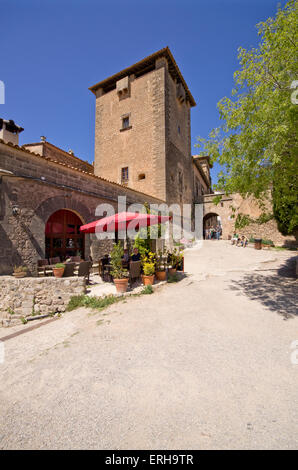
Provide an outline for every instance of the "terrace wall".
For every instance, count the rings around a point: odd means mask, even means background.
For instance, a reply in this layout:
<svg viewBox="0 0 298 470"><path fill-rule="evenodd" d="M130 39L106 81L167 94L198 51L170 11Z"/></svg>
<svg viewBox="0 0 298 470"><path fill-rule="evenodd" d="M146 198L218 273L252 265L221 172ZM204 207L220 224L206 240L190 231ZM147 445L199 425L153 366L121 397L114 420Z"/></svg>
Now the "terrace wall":
<svg viewBox="0 0 298 470"><path fill-rule="evenodd" d="M71 296L76 295L84 294L86 290L86 284L84 279L76 277L64 278L46 277L48 278L28 278L16 279L9 276L2 276L0 279L0 325L5 327L26 322L28 318L40 315L53 314L65 311Z"/></svg>

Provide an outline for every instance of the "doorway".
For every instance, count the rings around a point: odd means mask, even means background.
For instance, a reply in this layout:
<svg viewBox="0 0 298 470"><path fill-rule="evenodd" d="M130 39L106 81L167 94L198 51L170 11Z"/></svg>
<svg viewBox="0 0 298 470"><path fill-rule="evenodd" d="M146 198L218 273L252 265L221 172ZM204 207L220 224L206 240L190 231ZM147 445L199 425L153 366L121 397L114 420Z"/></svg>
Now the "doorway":
<svg viewBox="0 0 298 470"><path fill-rule="evenodd" d="M85 243L84 234L80 232L80 227L83 223L79 216L72 211L63 209L55 212L50 216L46 224L45 231L45 254L46 258L59 257L62 261L71 256L79 256L84 260Z"/></svg>

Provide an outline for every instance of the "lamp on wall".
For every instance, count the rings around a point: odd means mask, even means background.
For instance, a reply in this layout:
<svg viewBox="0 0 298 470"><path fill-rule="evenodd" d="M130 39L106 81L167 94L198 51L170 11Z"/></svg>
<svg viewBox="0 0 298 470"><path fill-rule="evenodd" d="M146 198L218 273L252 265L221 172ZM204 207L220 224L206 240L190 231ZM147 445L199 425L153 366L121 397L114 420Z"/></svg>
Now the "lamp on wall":
<svg viewBox="0 0 298 470"><path fill-rule="evenodd" d="M12 213L15 217L16 216L20 214L20 210L18 206L17 205L13 205L12 209Z"/></svg>

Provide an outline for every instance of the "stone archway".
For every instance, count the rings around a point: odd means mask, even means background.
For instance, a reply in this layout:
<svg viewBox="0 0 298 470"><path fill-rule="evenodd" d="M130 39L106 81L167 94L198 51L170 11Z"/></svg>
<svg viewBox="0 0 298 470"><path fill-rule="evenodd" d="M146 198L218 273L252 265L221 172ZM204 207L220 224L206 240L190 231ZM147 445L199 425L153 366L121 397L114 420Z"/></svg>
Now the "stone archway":
<svg viewBox="0 0 298 470"><path fill-rule="evenodd" d="M45 258L46 251L45 240L45 229L47 221L53 213L59 210L67 210L72 212L80 218L82 224L88 223L94 220L94 207L82 203L74 193L71 197L67 197L64 195L56 195L46 199L36 208L34 216L31 225L38 238L40 249L39 258ZM85 235L84 244L84 255L86 259L90 254L90 237Z"/></svg>
<svg viewBox="0 0 298 470"><path fill-rule="evenodd" d="M215 229L217 227L222 225L221 222L221 218L217 213L213 212L208 212L210 213L205 214L203 220L203 231L204 239L208 238L207 237L206 235L207 231L213 228Z"/></svg>
<svg viewBox="0 0 298 470"><path fill-rule="evenodd" d="M223 194L207 194L209 195L204 195L204 220L208 218L209 214L214 214L220 217L221 226L222 232L222 239L228 239L231 234L233 233L234 227L233 209L232 208L234 205L234 201L232 196L227 196ZM223 197L218 203L216 200L219 195Z"/></svg>
<svg viewBox="0 0 298 470"><path fill-rule="evenodd" d="M74 212L66 209L61 209L54 212L49 218L45 226L45 257L48 259L58 257L62 260L64 260L72 256L79 256L84 259L85 255L85 235L80 232L80 227L83 223L82 219Z"/></svg>
<svg viewBox="0 0 298 470"><path fill-rule="evenodd" d="M76 199L76 198L73 194L72 197L59 196L55 196L47 199L43 201L35 211L36 216L40 218L43 222L45 224L50 216L56 211L60 209L70 210L79 216L84 224L89 222L93 220L92 218L93 214L91 210L84 204Z"/></svg>

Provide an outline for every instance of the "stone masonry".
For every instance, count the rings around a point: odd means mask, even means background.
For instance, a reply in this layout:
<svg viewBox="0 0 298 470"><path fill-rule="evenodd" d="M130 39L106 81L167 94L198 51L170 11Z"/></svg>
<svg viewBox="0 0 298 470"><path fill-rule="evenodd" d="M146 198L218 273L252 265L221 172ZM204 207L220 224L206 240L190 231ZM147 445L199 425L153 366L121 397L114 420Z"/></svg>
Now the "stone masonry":
<svg viewBox="0 0 298 470"><path fill-rule="evenodd" d="M41 278L27 278L16 279L10 276L0 276L0 326L12 326L26 321L27 318L42 315L59 313L65 311L69 301L73 295L77 295L84 294L86 290L86 284L84 278L57 278L53 277Z"/></svg>
<svg viewBox="0 0 298 470"><path fill-rule="evenodd" d="M223 195L221 200L217 205L213 201L217 194L206 194L203 196L204 218L211 214L215 214L220 216L223 231L222 236L223 239L227 239L232 236L235 230L235 221L238 213L247 215L253 220L257 219L261 215L262 211L256 201L250 198L243 199L240 194L236 193L228 196ZM267 222L262 224L255 223L251 223L243 228L236 230L239 235L244 235L248 238L260 238L270 240L277 246L297 246L297 235L284 236L278 231L276 220L272 219ZM268 208L268 212L272 211L269 200L267 202Z"/></svg>
<svg viewBox="0 0 298 470"><path fill-rule="evenodd" d="M169 204L193 203L193 176L190 131L190 110L195 103L169 49L165 48L140 62L117 74L102 81L90 88L96 97L95 148L94 173L118 183L122 182L122 168L128 168L127 186L164 200ZM128 127L122 127L122 118L128 118ZM125 80L126 91L122 94L123 80Z"/></svg>
<svg viewBox="0 0 298 470"><path fill-rule="evenodd" d="M37 260L45 257L45 226L48 219L56 210L65 209L72 211L80 217L82 224L91 222L97 218L95 212L98 205L104 203L110 203L117 213L118 203L118 196L125 196L127 205L135 203L154 203L159 204L164 201L111 182L76 168L33 153L20 147L0 142L0 167L1 171L0 184L0 274L12 274L14 266L26 265L31 275L37 275ZM98 241L86 234L85 239L85 259L90 255L90 243ZM99 243L95 243L93 252L96 257L101 255L107 248L107 243L103 242L102 251Z"/></svg>

